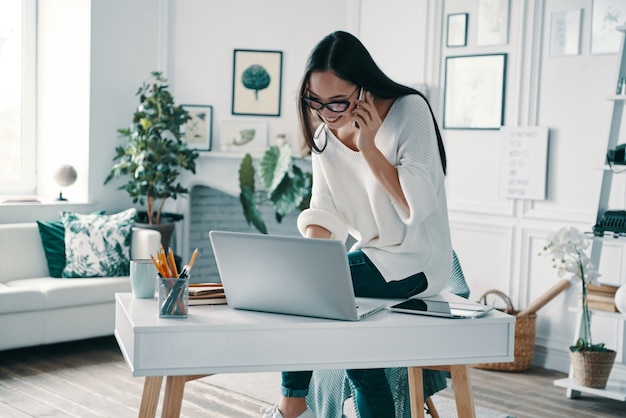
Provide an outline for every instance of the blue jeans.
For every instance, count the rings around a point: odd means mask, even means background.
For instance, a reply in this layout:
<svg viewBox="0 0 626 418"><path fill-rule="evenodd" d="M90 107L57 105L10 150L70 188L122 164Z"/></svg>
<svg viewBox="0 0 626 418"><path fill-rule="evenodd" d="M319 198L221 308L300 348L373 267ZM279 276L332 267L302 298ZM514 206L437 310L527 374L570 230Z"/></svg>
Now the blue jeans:
<svg viewBox="0 0 626 418"><path fill-rule="evenodd" d="M427 277L421 272L399 281L386 282L378 270L364 253L360 250L348 253L350 269L356 297L399 298L404 299L422 292L427 288ZM346 375L355 388L355 401L358 414L361 418L386 418L395 416L395 408L392 394L385 376L384 369L355 369L346 371ZM307 397L312 371L282 372L282 395L289 397Z"/></svg>

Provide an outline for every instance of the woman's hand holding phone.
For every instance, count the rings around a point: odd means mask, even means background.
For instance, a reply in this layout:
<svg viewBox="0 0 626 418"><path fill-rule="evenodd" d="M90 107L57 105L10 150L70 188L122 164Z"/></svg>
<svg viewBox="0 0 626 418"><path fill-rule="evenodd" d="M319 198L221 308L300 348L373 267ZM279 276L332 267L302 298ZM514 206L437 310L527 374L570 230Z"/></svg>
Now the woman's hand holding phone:
<svg viewBox="0 0 626 418"><path fill-rule="evenodd" d="M369 147L374 146L374 139L382 122L375 106L373 96L368 92L361 88L359 98L356 103L357 105L353 111L354 125L359 130L356 142L357 148L362 151Z"/></svg>

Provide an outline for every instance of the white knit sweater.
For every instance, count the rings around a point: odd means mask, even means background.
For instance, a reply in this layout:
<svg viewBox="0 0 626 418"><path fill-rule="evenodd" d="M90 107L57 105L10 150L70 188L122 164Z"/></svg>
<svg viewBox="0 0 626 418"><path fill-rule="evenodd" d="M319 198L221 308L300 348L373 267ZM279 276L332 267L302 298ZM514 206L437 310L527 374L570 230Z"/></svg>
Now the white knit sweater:
<svg viewBox="0 0 626 418"><path fill-rule="evenodd" d="M400 280L423 271L428 280L428 289L420 296L428 296L439 293L448 282L452 264L452 252L444 180L433 120L426 102L419 95L408 95L396 99L376 135L375 142L378 148L397 169L401 186L410 208L410 214L391 198L374 176L361 154L346 147L324 125L318 130L317 143L320 148L328 141L324 152L312 155L313 191L310 207L298 216L298 227L303 236L308 225L319 225L331 231L334 239L345 241L349 233L356 241L351 250L362 249L387 281Z"/></svg>

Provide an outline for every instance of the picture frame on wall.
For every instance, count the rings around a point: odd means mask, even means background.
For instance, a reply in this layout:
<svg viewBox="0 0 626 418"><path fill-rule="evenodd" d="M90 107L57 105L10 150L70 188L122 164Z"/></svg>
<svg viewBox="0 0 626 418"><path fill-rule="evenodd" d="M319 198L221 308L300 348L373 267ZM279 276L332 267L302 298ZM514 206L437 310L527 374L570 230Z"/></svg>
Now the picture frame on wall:
<svg viewBox="0 0 626 418"><path fill-rule="evenodd" d="M626 1L622 0L593 0L592 10L591 37L591 54L598 54L615 53L619 51L622 33L615 29L620 26L626 25Z"/></svg>
<svg viewBox="0 0 626 418"><path fill-rule="evenodd" d="M220 139L220 150L224 152L243 153L254 153L264 151L268 145L268 123L264 121L240 120L225 120L221 122Z"/></svg>
<svg viewBox="0 0 626 418"><path fill-rule="evenodd" d="M508 43L509 9L509 0L478 0L477 25L477 46L483 46L504 45Z"/></svg>
<svg viewBox="0 0 626 418"><path fill-rule="evenodd" d="M462 47L467 46L467 31L468 13L458 13L456 14L451 14L447 16L447 28L446 47Z"/></svg>
<svg viewBox="0 0 626 418"><path fill-rule="evenodd" d="M235 49L233 55L232 107L231 114L236 115L280 116L281 112L282 66L282 51Z"/></svg>
<svg viewBox="0 0 626 418"><path fill-rule="evenodd" d="M212 147L212 133L213 111L213 107L210 105L184 104L180 106L186 110L191 118L182 127L184 136L184 140L189 148L201 151L210 151Z"/></svg>
<svg viewBox="0 0 626 418"><path fill-rule="evenodd" d="M507 53L461 56L451 56L446 58L445 71L443 127L447 129L500 129L504 122L504 113Z"/></svg>
<svg viewBox="0 0 626 418"><path fill-rule="evenodd" d="M578 55L580 52L580 34L582 14L582 9L552 12L551 17L550 42L550 56L565 56Z"/></svg>

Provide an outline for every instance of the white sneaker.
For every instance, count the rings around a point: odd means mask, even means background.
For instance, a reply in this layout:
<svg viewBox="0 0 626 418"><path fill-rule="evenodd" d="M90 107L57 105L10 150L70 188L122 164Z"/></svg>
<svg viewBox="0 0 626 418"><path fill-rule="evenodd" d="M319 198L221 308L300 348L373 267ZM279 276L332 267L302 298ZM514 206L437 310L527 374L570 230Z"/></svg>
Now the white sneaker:
<svg viewBox="0 0 626 418"><path fill-rule="evenodd" d="M261 408L260 412L263 414L261 418L284 418L280 412L277 405L265 408ZM305 411L296 418L315 418L313 412L308 407Z"/></svg>

